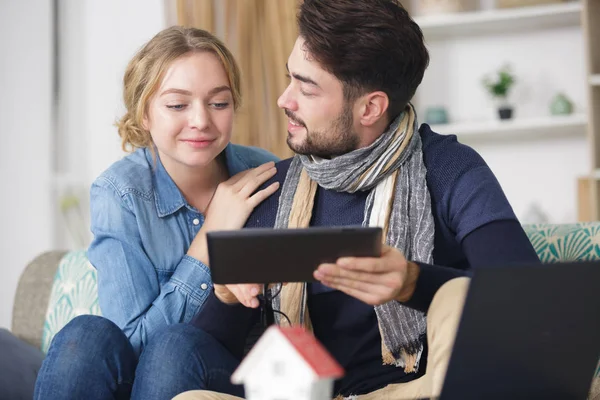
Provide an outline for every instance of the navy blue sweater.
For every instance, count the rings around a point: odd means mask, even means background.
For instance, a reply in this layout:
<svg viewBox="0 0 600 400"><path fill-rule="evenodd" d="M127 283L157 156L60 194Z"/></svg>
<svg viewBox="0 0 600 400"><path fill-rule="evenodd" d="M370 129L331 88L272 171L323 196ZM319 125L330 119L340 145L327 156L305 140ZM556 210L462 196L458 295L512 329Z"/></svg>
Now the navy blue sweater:
<svg viewBox="0 0 600 400"><path fill-rule="evenodd" d="M414 295L407 305L425 312L435 293L441 285L450 279L467 274L471 267L540 262L513 212L498 182L484 161L474 150L457 142L455 136L445 136L434 133L425 123L420 130L423 143L423 153L435 224L434 265L420 264L420 273ZM419 373L405 374L401 368L381 364L381 339L373 307L347 295L317 283L309 284L308 305L315 335L344 368L347 374L335 384L335 392L344 395L367 393L390 384L414 380L424 373L427 359L425 350ZM213 335L238 358L243 357L244 345L251 328L259 318L259 311L236 305L232 306L221 303L213 293L191 323ZM362 225L365 203L368 192L349 194L318 188L310 226L335 226ZM246 227L270 227L274 225L280 191L256 208L247 223ZM277 164L277 174L271 181L284 181L291 160L285 160Z"/></svg>

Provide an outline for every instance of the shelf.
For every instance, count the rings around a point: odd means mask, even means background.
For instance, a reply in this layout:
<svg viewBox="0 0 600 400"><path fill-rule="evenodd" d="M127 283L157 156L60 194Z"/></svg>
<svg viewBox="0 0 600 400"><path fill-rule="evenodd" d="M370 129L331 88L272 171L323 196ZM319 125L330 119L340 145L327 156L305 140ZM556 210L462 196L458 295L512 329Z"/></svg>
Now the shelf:
<svg viewBox="0 0 600 400"><path fill-rule="evenodd" d="M466 123L455 123L443 125L431 125L432 130L441 134L456 134L461 142L468 142L486 140L523 139L529 139L555 137L582 136L586 133L587 121L587 117L584 113L567 116L553 116L525 119L519 119L504 121L497 120L493 121L474 122Z"/></svg>
<svg viewBox="0 0 600 400"><path fill-rule="evenodd" d="M447 38L451 36L469 36L473 37L492 33L505 32L511 33L519 31L574 26L581 25L582 4L577 1L561 4L521 7L505 9L488 10L416 17L415 21L419 24L427 40L442 38Z"/></svg>
<svg viewBox="0 0 600 400"><path fill-rule="evenodd" d="M600 86L600 74L590 75L589 81L590 85L595 86Z"/></svg>

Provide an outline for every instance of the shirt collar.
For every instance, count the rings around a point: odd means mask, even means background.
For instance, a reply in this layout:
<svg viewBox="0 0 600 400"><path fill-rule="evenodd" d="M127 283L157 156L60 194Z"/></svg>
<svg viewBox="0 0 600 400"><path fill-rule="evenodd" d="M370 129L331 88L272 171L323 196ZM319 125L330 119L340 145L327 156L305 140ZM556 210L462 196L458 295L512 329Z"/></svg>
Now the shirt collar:
<svg viewBox="0 0 600 400"><path fill-rule="evenodd" d="M164 217L174 213L184 206L188 206L188 204L181 192L165 169L155 148L154 151L154 158L151 150L147 148L145 150L145 154L149 164L153 167L153 178L155 203L159 217Z"/></svg>
<svg viewBox="0 0 600 400"><path fill-rule="evenodd" d="M155 191L155 202L159 217L164 217L174 213L183 207L194 209L191 205L188 204L183 195L170 176L164 167L156 150L155 162L150 149L146 148L145 153L148 162L154 169L153 180ZM247 162L236 152L236 145L228 144L224 151L227 167L230 177L240 172L250 168Z"/></svg>

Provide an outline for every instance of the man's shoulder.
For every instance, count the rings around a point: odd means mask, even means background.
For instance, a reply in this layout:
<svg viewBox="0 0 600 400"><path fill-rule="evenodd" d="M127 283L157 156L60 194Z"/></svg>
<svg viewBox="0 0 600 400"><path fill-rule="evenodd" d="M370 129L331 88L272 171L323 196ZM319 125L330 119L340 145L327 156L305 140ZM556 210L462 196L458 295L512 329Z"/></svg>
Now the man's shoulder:
<svg viewBox="0 0 600 400"><path fill-rule="evenodd" d="M423 157L427 172L427 181L432 201L438 213L457 236L459 241L471 232L487 223L498 220L509 220L516 219L514 212L499 183L493 172L479 154L472 148L458 142L455 135L441 135L432 131L427 125L423 125L420 130L423 141Z"/></svg>
<svg viewBox="0 0 600 400"><path fill-rule="evenodd" d="M486 166L486 163L476 150L469 146L459 142L456 135L452 134L440 134L433 131L427 124L423 124L419 130L423 145L423 152L424 160L428 169L439 169L437 168L447 169L449 165L458 170Z"/></svg>
<svg viewBox="0 0 600 400"><path fill-rule="evenodd" d="M457 183L459 180L466 179L477 170L484 169L489 171L489 167L483 158L471 147L461 143L457 139L456 135L443 135L435 132L426 124L422 124L419 131L421 136L423 147L423 158L425 166L427 170L427 179L430 190L435 193L442 193Z"/></svg>
<svg viewBox="0 0 600 400"><path fill-rule="evenodd" d="M275 176L272 179L273 182L277 181L283 184L287 175L290 166L293 159L293 157L278 161L275 166L277 171Z"/></svg>
<svg viewBox="0 0 600 400"><path fill-rule="evenodd" d="M275 223L281 191L283 186L291 163L294 158L290 158L278 162L275 166L277 172L272 178L262 185L261 190L276 182L280 184L278 190L256 207L248 219L245 227L273 227Z"/></svg>

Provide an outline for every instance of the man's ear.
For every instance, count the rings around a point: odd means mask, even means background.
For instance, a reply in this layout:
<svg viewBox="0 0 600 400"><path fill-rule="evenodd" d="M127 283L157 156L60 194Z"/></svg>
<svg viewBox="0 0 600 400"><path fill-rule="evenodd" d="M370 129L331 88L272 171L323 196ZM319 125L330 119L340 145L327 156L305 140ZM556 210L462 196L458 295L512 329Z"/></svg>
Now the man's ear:
<svg viewBox="0 0 600 400"><path fill-rule="evenodd" d="M361 125L366 126L372 126L386 116L386 112L389 106L389 99L386 93L379 91L371 92L361 97L359 101L359 117Z"/></svg>

